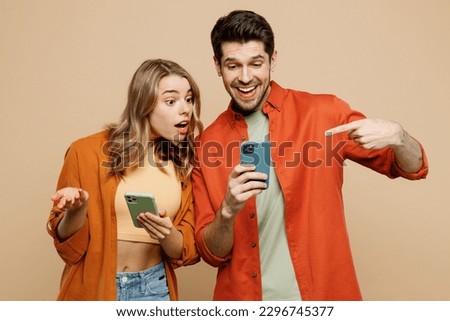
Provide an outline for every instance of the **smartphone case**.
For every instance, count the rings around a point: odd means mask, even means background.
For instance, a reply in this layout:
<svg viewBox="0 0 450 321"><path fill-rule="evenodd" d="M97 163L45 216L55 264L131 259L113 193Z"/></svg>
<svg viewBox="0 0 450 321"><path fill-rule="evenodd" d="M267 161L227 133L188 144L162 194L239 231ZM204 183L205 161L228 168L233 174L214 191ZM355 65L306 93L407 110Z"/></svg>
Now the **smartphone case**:
<svg viewBox="0 0 450 321"><path fill-rule="evenodd" d="M143 228L137 220L137 216L141 213L146 212L150 212L156 215L160 215L159 214L156 203L155 197L151 193L147 192L126 192L124 195L134 226L136 227Z"/></svg>
<svg viewBox="0 0 450 321"><path fill-rule="evenodd" d="M252 164L256 166L255 171L265 173L267 176L266 183L269 187L270 168L271 164L270 143L266 141L262 142L246 141L248 142L243 142L241 146L240 161L241 164Z"/></svg>

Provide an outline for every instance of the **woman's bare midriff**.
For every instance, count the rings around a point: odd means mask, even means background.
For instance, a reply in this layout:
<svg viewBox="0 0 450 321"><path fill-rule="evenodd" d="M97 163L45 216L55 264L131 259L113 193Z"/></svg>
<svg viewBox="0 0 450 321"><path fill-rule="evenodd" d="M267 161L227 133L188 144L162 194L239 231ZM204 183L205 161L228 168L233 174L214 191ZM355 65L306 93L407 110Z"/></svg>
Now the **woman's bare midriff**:
<svg viewBox="0 0 450 321"><path fill-rule="evenodd" d="M147 269L158 264L162 261L162 250L159 244L136 242L118 240L117 268L117 272L133 272L142 271Z"/></svg>

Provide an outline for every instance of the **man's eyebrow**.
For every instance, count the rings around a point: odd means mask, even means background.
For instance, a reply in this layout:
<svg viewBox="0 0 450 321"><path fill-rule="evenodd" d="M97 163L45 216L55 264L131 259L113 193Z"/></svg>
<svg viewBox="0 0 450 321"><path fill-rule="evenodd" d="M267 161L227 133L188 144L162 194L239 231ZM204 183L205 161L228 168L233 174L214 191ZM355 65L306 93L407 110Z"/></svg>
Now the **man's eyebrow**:
<svg viewBox="0 0 450 321"><path fill-rule="evenodd" d="M233 57L229 57L224 60L224 64L226 62L233 62L238 61L238 59ZM263 56L259 54L258 55L251 57L250 56L250 60L264 59L264 56Z"/></svg>
<svg viewBox="0 0 450 321"><path fill-rule="evenodd" d="M251 57L251 60L264 59L264 56L259 54L260 55L258 55Z"/></svg>
<svg viewBox="0 0 450 321"><path fill-rule="evenodd" d="M237 60L238 59L231 57L229 57L225 59L224 62L233 62Z"/></svg>

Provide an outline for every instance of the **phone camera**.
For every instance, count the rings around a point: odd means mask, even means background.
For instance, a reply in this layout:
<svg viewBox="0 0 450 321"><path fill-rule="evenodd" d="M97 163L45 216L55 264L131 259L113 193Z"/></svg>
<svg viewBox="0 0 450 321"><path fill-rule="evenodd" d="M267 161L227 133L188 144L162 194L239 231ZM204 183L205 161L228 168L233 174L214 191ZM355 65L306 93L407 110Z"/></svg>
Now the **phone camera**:
<svg viewBox="0 0 450 321"><path fill-rule="evenodd" d="M129 203L133 203L137 201L136 197L134 196L126 196L127 202Z"/></svg>
<svg viewBox="0 0 450 321"><path fill-rule="evenodd" d="M245 145L243 149L243 153L246 154L252 154L254 152L255 148L254 144L247 144L249 145Z"/></svg>

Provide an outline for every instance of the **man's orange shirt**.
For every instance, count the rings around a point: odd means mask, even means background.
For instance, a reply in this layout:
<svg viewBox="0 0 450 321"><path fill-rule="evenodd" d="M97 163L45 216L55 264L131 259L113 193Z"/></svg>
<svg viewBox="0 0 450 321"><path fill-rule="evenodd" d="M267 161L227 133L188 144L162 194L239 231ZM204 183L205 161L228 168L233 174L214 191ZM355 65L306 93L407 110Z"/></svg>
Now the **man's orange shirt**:
<svg viewBox="0 0 450 321"><path fill-rule="evenodd" d="M345 222L342 192L344 159L349 159L368 167L391 178L400 176L410 179L424 179L428 171L428 164L423 150L423 167L415 174L403 172L396 164L394 153L390 148L374 151L366 150L349 140L346 133L325 137L325 131L336 126L364 118L362 114L349 108L347 104L333 95L317 95L286 89L272 81L270 94L262 110L268 117L272 159L285 201L285 217L287 238L296 278L303 300L362 300L356 276ZM225 196L229 174L239 162L240 144L248 139L247 126L243 116L233 112L230 105L203 133L198 140L198 164L193 174L196 226L196 242L202 257L206 262L218 268L217 280L213 300L262 300L262 293L258 235L258 222L255 198L248 200L236 219L234 227L234 244L230 255L224 258L213 255L206 246L203 237L204 230L214 218ZM272 215L283 215L283 213L272 213Z"/></svg>

